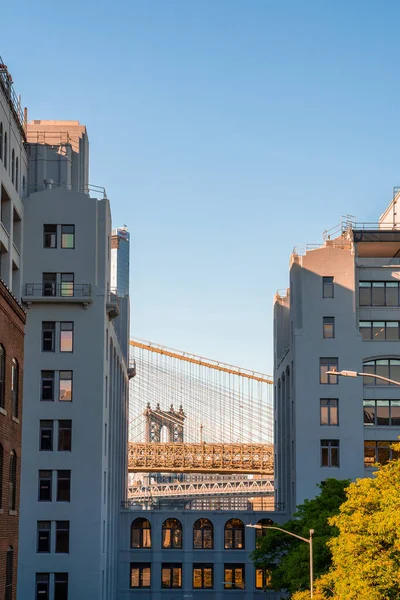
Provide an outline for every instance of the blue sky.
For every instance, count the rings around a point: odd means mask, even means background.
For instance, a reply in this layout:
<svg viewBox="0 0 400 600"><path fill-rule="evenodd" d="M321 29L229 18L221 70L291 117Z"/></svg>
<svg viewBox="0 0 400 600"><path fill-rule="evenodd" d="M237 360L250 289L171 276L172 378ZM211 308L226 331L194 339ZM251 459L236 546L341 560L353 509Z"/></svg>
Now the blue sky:
<svg viewBox="0 0 400 600"><path fill-rule="evenodd" d="M78 119L88 127L91 150L91 183L105 186L112 203L114 225L127 224L131 233L132 335L266 373L272 372L272 303L275 290L286 286L289 256L294 244L320 242L322 231L338 223L342 214L349 213L364 221L375 220L390 201L393 185L400 185L398 136L400 87L397 24L400 19L400 5L397 1L291 0L133 0L53 2L55 0L25 1L3 5L0 53L13 75L16 91L21 93L31 119Z"/></svg>

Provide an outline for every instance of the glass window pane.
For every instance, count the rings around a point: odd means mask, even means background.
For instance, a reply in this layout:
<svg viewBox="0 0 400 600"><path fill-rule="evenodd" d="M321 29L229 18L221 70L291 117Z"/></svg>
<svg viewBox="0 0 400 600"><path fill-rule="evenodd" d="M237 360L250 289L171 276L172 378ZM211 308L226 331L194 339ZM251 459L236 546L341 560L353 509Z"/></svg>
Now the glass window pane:
<svg viewBox="0 0 400 600"><path fill-rule="evenodd" d="M212 530L210 529L204 529L203 532L203 538L204 542L203 543L203 547L206 549L212 549L213 547L213 543Z"/></svg>
<svg viewBox="0 0 400 600"><path fill-rule="evenodd" d="M74 225L62 225L61 228L61 247L65 249L73 249L74 247L74 237L75 229Z"/></svg>
<svg viewBox="0 0 400 600"><path fill-rule="evenodd" d="M321 466L329 466L328 448L326 447L321 447Z"/></svg>
<svg viewBox="0 0 400 600"><path fill-rule="evenodd" d="M373 401L363 401L364 421L364 425L375 425L375 401L371 400Z"/></svg>
<svg viewBox="0 0 400 600"><path fill-rule="evenodd" d="M175 588L180 588L182 584L182 571L180 567L174 567L172 570L172 586Z"/></svg>
<svg viewBox="0 0 400 600"><path fill-rule="evenodd" d="M389 378L389 367L388 360L377 360L376 363L376 367L375 374L384 377ZM384 380L375 379L375 385L388 385L387 382L383 381Z"/></svg>
<svg viewBox="0 0 400 600"><path fill-rule="evenodd" d="M386 322L386 339L391 340L398 340L399 338L399 322L397 321L390 321Z"/></svg>
<svg viewBox="0 0 400 600"><path fill-rule="evenodd" d="M131 587L139 587L140 583L139 575L140 571L139 568L132 568L131 571Z"/></svg>
<svg viewBox="0 0 400 600"><path fill-rule="evenodd" d="M144 567L142 570L142 587L150 587L151 581L151 568L150 566L148 567Z"/></svg>
<svg viewBox="0 0 400 600"><path fill-rule="evenodd" d="M360 321L359 324L359 329L363 339L368 340L372 339L372 323L369 321Z"/></svg>
<svg viewBox="0 0 400 600"><path fill-rule="evenodd" d="M337 400L332 399L330 402L330 425L338 425L338 405Z"/></svg>
<svg viewBox="0 0 400 600"><path fill-rule="evenodd" d="M372 285L372 305L375 306L384 306L385 304L385 286L384 282L373 282Z"/></svg>
<svg viewBox="0 0 400 600"><path fill-rule="evenodd" d="M142 530L143 538L143 548L150 548L151 546L151 530L149 529L144 529Z"/></svg>
<svg viewBox="0 0 400 600"><path fill-rule="evenodd" d="M171 530L169 529L163 529L163 542L162 544L163 548L170 548L171 546Z"/></svg>
<svg viewBox="0 0 400 600"><path fill-rule="evenodd" d="M371 306L371 282L359 282L359 302L360 306Z"/></svg>
<svg viewBox="0 0 400 600"><path fill-rule="evenodd" d="M377 407L376 410L376 416L377 414L376 423L378 425L389 425L389 401L382 401L380 400L376 402Z"/></svg>
<svg viewBox="0 0 400 600"><path fill-rule="evenodd" d="M60 379L59 382L59 401L72 401L72 371L60 371L59 374Z"/></svg>
<svg viewBox="0 0 400 600"><path fill-rule="evenodd" d="M398 289L399 291L398 282L387 282L386 285L386 305L389 306L398 306L399 304Z"/></svg>
<svg viewBox="0 0 400 600"><path fill-rule="evenodd" d="M376 460L375 454L376 452L376 446L375 442L371 441L365 441L364 444L364 466L367 467L373 467Z"/></svg>
<svg viewBox="0 0 400 600"><path fill-rule="evenodd" d="M394 426L400 426L400 400L393 400L390 402L391 408L391 425Z"/></svg>
<svg viewBox="0 0 400 600"><path fill-rule="evenodd" d="M383 465L387 463L390 459L390 442L378 442L378 460L379 464Z"/></svg>
<svg viewBox="0 0 400 600"><path fill-rule="evenodd" d="M337 447L332 447L331 450L331 466L334 467L338 467L339 465L339 448Z"/></svg>
<svg viewBox="0 0 400 600"><path fill-rule="evenodd" d="M263 570L261 569L256 569L256 588L258 589L262 589L263 587Z"/></svg>
<svg viewBox="0 0 400 600"><path fill-rule="evenodd" d="M390 362L390 373L389 377L394 380L396 381L400 381L400 362L399 360L391 359ZM391 384L394 385L396 384Z"/></svg>
<svg viewBox="0 0 400 600"><path fill-rule="evenodd" d="M235 588L240 589L244 589L244 572L242 568L236 568L235 571L235 577L234 581L235 585Z"/></svg>
<svg viewBox="0 0 400 600"><path fill-rule="evenodd" d="M74 274L72 273L61 273L61 296L68 296L72 297L74 294Z"/></svg>
<svg viewBox="0 0 400 600"><path fill-rule="evenodd" d="M212 567L208 567L204 568L204 588L209 588L209 589L213 587L213 571Z"/></svg>
<svg viewBox="0 0 400 600"><path fill-rule="evenodd" d="M374 322L373 323L373 339L376 340L384 340L385 338L385 322L376 321Z"/></svg>
<svg viewBox="0 0 400 600"><path fill-rule="evenodd" d="M60 322L60 352L73 352L73 322Z"/></svg>
<svg viewBox="0 0 400 600"><path fill-rule="evenodd" d="M326 338L333 338L334 336L334 318L332 317L324 317L323 320L323 337Z"/></svg>
<svg viewBox="0 0 400 600"><path fill-rule="evenodd" d="M332 277L323 277L323 298L333 298L334 296L334 283L333 285L334 278Z"/></svg>
<svg viewBox="0 0 400 600"><path fill-rule="evenodd" d="M162 568L162 587L165 588L170 588L170 580L171 582L170 575L170 569L168 568Z"/></svg>
<svg viewBox="0 0 400 600"><path fill-rule="evenodd" d="M323 425L327 425L329 424L328 413L328 405L327 400L322 400L321 398L320 415L320 424Z"/></svg>

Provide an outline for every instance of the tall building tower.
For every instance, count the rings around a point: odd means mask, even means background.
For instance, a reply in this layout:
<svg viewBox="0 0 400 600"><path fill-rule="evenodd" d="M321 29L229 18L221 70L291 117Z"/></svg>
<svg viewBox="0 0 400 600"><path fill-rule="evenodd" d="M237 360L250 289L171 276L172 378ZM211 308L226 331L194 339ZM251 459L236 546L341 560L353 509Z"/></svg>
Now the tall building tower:
<svg viewBox="0 0 400 600"><path fill-rule="evenodd" d="M400 387L369 377L344 378L326 372L348 370L380 375L400 381L400 226L398 215L399 190L395 190L394 199L376 224L359 224L348 218L338 228L326 234L323 245L295 250L290 259L290 287L285 294L276 294L274 306L275 465L276 501L285 503L290 513L306 498L311 498L318 494L317 484L329 477L343 479L369 476L374 472L374 462L383 463L393 456L389 445L400 436Z"/></svg>
<svg viewBox="0 0 400 600"><path fill-rule="evenodd" d="M129 257L130 235L126 226L112 230L111 247L111 288L116 291L117 295L121 297L129 296Z"/></svg>
<svg viewBox="0 0 400 600"><path fill-rule="evenodd" d="M116 333L116 323L121 320L118 297L110 292L111 217L110 204L104 192L99 200L90 192L87 179L88 147L86 128L74 122L35 121L28 129L31 193L25 207L29 226L24 233L24 267L27 274L23 289L23 301L28 313L25 345L26 363L24 386L27 396L24 412L20 531L24 543L20 553L18 598L39 598L43 600L111 600L115 599L118 525L119 508L126 489L126 468L128 380L125 356ZM128 330L127 320L118 327Z"/></svg>

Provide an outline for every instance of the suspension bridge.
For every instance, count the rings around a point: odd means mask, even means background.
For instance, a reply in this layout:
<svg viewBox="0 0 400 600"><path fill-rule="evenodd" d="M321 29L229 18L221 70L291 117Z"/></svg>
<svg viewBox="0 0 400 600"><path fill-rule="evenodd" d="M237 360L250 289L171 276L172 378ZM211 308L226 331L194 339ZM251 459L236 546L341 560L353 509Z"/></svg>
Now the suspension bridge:
<svg viewBox="0 0 400 600"><path fill-rule="evenodd" d="M160 499L173 498L187 500L212 498L273 496L273 378L263 374L133 338L130 342L130 360L135 363L136 374L130 384L128 469L130 474L129 498L138 502Z"/></svg>

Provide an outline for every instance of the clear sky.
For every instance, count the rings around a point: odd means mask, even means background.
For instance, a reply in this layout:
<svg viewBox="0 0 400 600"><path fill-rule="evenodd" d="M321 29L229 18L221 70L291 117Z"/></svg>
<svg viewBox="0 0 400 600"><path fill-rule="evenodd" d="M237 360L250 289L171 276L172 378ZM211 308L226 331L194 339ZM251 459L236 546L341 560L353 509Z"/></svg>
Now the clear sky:
<svg viewBox="0 0 400 600"><path fill-rule="evenodd" d="M91 183L105 186L112 203L114 225L128 224L131 234L131 261L132 335L267 373L272 372L272 303L275 290L286 286L289 256L294 244L320 242L322 231L337 224L342 214L350 213L365 221L375 220L391 199L393 185L400 185L399 159L400 55L398 38L399 0L289 0L135 0L91 1L23 0L2 5L0 53L13 76L17 93L21 93L31 119L78 119L87 126L91 145Z"/></svg>

